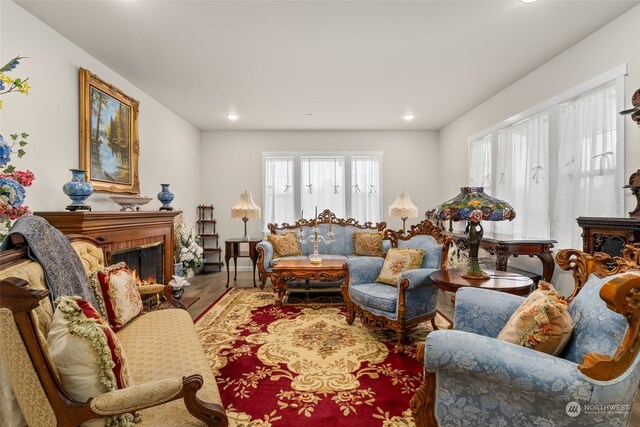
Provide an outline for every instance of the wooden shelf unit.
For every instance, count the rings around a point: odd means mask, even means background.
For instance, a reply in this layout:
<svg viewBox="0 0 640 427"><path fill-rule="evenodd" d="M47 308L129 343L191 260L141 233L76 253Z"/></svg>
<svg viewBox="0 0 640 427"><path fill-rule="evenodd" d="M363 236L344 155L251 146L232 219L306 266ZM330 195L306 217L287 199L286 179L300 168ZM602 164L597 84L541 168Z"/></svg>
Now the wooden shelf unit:
<svg viewBox="0 0 640 427"><path fill-rule="evenodd" d="M222 249L219 246L219 236L216 230L217 222L213 215L214 209L214 205L199 205L197 208L198 212L197 231L200 245L203 249L204 263L202 272L207 272L216 269L219 273L224 264L221 260Z"/></svg>

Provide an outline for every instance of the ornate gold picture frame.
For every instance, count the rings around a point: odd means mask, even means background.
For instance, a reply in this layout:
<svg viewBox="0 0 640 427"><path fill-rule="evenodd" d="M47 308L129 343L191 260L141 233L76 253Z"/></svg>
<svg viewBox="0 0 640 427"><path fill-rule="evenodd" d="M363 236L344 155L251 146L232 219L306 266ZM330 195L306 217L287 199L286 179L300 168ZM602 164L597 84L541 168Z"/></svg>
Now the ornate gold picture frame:
<svg viewBox="0 0 640 427"><path fill-rule="evenodd" d="M140 190L138 170L139 142L138 133L138 124L139 102L125 94L117 88L105 82L86 69L80 67L80 168L85 169L87 181L93 185L95 191L138 194Z"/></svg>

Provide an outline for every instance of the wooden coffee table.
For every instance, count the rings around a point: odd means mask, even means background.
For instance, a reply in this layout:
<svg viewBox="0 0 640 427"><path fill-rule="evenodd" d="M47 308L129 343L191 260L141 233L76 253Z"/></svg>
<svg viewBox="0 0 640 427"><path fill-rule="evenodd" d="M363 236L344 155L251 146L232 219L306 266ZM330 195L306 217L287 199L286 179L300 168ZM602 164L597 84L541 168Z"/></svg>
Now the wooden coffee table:
<svg viewBox="0 0 640 427"><path fill-rule="evenodd" d="M455 305L455 292L464 287L471 287L480 288L498 291L520 296L527 296L532 290L535 282L529 277L519 274L510 272L487 269L483 269L490 277L484 280L466 279L460 275L465 272L460 269L448 269L446 270L437 270L430 274L430 277L434 286L442 290L454 293L450 301ZM452 320L444 312L438 311L444 318L452 324Z"/></svg>
<svg viewBox="0 0 640 427"><path fill-rule="evenodd" d="M276 305L281 306L287 293L288 282L299 280L304 281L309 280L325 282L329 282L338 281L346 277L347 271L346 261L337 259L326 259L322 260L321 264L312 264L309 260L305 259L285 260L278 261L273 267L272 270L271 278L276 296Z"/></svg>

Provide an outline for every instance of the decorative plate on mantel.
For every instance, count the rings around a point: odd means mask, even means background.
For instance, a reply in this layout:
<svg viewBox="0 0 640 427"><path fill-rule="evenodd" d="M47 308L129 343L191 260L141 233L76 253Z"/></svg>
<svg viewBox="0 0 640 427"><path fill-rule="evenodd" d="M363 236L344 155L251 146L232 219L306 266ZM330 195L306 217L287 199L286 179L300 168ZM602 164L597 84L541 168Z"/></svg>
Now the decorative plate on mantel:
<svg viewBox="0 0 640 427"><path fill-rule="evenodd" d="M125 211L129 210L134 211L139 211L141 206L146 204L153 199L152 198L138 195L113 195L108 197L121 207L120 211Z"/></svg>

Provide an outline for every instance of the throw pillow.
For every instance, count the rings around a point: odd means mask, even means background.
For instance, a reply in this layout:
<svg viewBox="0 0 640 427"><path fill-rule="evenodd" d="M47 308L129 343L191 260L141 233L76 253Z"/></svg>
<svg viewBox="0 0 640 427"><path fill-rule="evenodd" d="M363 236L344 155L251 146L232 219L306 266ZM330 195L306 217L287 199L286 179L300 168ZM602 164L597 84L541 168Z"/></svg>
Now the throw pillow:
<svg viewBox="0 0 640 427"><path fill-rule="evenodd" d="M136 279L133 274L124 263L119 263L108 267L100 271L95 272L92 278L95 286L99 286L103 297L106 313L110 324L114 331L117 331L143 311L143 306L140 294L137 289Z"/></svg>
<svg viewBox="0 0 640 427"><path fill-rule="evenodd" d="M85 402L89 399L108 392L127 387L133 383L128 372L125 354L115 334L92 305L76 296L67 296L56 299L57 306L47 338L51 360L58 370L61 382L66 394L76 401ZM97 419L83 424L83 426L91 425L127 425L134 419L130 413L122 416L110 417L106 424L104 419Z"/></svg>
<svg viewBox="0 0 640 427"><path fill-rule="evenodd" d="M557 355L561 352L568 341L573 330L574 324L567 309L568 304L558 293L551 284L542 281L538 284L538 289L531 293L511 317L500 333L497 338L509 342L553 355Z"/></svg>
<svg viewBox="0 0 640 427"><path fill-rule="evenodd" d="M425 252L421 249L405 249L392 248L388 252L380 273L376 281L382 283L397 286L398 279L403 272L408 270L420 268Z"/></svg>
<svg viewBox="0 0 640 427"><path fill-rule="evenodd" d="M382 250L383 232L355 232L353 235L353 239L354 255L369 256L382 256L383 252Z"/></svg>
<svg viewBox="0 0 640 427"><path fill-rule="evenodd" d="M274 258L290 256L297 256L302 255L302 253L296 232L288 232L281 234L269 234L268 239L272 244L274 251Z"/></svg>

